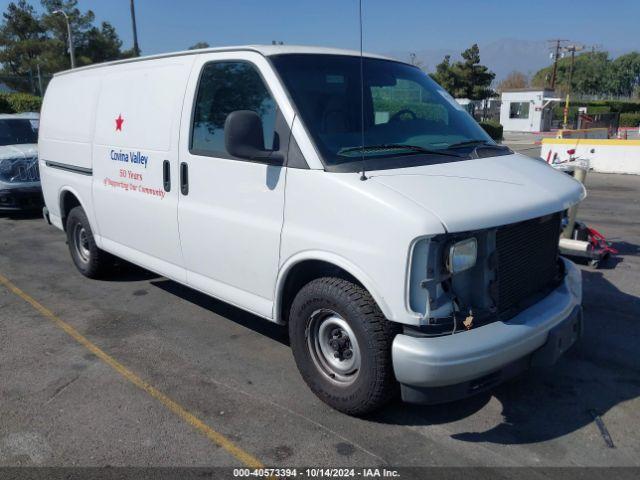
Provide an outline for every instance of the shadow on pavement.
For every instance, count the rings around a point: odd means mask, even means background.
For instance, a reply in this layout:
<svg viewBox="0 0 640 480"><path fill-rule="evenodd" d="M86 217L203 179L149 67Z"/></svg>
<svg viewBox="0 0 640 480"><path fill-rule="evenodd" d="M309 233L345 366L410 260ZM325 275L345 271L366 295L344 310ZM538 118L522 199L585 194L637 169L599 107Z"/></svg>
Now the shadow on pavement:
<svg viewBox="0 0 640 480"><path fill-rule="evenodd" d="M618 251L618 255L631 255L636 256L640 255L640 246L635 244L630 243L625 241L613 241L611 246Z"/></svg>
<svg viewBox="0 0 640 480"><path fill-rule="evenodd" d="M151 280L161 278L161 276L143 268L118 258L113 268L113 270L104 281L113 282L125 282Z"/></svg>
<svg viewBox="0 0 640 480"><path fill-rule="evenodd" d="M579 343L554 367L547 369L534 369L488 393L454 403L432 406L409 406L398 402L369 420L407 425L435 425L459 420L477 413L493 396L502 404L502 422L484 431L461 432L451 436L458 440L468 442L486 442L500 444L521 444L539 442L561 437L577 430L592 422L591 410L601 415L622 402L638 397L640 393L640 369L637 346L640 342L640 328L637 320L640 316L640 299L621 291L602 276L602 272L583 270L584 290L585 335Z"/></svg>
<svg viewBox="0 0 640 480"><path fill-rule="evenodd" d="M38 218L42 218L43 214L41 209L25 210L16 211L10 210L0 210L0 218L6 218L17 221L24 220L29 220ZM43 218L43 222L45 221Z"/></svg>
<svg viewBox="0 0 640 480"><path fill-rule="evenodd" d="M289 345L288 332L287 328L261 318L255 315L192 289L188 287L166 279L152 281L151 284L165 291L181 298L209 311L234 322L244 327L266 336L284 345Z"/></svg>

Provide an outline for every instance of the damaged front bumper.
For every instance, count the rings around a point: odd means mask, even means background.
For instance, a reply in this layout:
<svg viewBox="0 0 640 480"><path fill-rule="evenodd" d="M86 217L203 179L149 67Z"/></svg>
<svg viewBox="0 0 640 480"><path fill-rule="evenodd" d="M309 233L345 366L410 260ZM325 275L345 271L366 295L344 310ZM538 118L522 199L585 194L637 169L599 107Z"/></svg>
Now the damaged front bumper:
<svg viewBox="0 0 640 480"><path fill-rule="evenodd" d="M12 185L13 184L0 183L0 211L6 211L29 210L41 208L44 204L42 189L39 183L20 184Z"/></svg>
<svg viewBox="0 0 640 480"><path fill-rule="evenodd" d="M560 286L543 299L506 322L497 321L471 330L452 335L426 338L400 334L395 337L392 349L394 373L401 386L403 400L414 403L439 403L456 400L488 389L534 365L552 365L558 357L573 345L582 332L582 287L580 270L570 261L564 259L566 276Z"/></svg>

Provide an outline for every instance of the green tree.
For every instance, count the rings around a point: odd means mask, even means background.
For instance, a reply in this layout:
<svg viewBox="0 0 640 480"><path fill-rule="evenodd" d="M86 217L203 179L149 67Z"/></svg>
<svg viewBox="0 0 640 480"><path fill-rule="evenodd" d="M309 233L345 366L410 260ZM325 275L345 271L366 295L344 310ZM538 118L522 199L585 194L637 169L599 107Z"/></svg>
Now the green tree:
<svg viewBox="0 0 640 480"><path fill-rule="evenodd" d="M485 66L480 64L480 53L478 45L476 43L462 53L463 61L456 63L456 68L459 79L459 84L456 97L467 98L474 100L481 100L495 95L495 93L490 87L495 75Z"/></svg>
<svg viewBox="0 0 640 480"><path fill-rule="evenodd" d="M86 32L85 39L85 43L78 48L79 51L83 58L87 59L92 63L96 63L114 60L125 56L121 49L123 43L118 36L114 27L109 22L102 22L100 28L93 27Z"/></svg>
<svg viewBox="0 0 640 480"><path fill-rule="evenodd" d="M458 86L456 73L454 71L450 55L446 55L441 63L436 66L436 71L430 75L439 85L453 95Z"/></svg>
<svg viewBox="0 0 640 480"><path fill-rule="evenodd" d="M63 10L69 18L73 36L77 64L81 65L112 60L130 56L130 52L121 50L122 44L114 27L107 21L98 26L94 25L95 16L91 9L83 13L78 7L78 0L40 0L44 11L40 16L27 0L20 0L9 3L3 15L3 21L0 27L0 75L5 83L16 90L36 92L36 73L38 66L45 77L58 71L69 68L70 64L66 22L64 16L53 12Z"/></svg>
<svg viewBox="0 0 640 480"><path fill-rule="evenodd" d="M634 73L632 67L634 54L625 55L620 61L612 61L607 52L587 52L575 56L573 69L573 73L571 76L571 57L567 56L558 61L556 81L556 90L562 94L566 94L570 91L580 94L595 95L630 95L633 90L634 81L633 77ZM533 76L532 85L540 88L549 86L549 81L551 77L552 65L540 70ZM638 64L636 72L636 82L640 71L640 64ZM572 77L570 86L570 77Z"/></svg>
<svg viewBox="0 0 640 480"><path fill-rule="evenodd" d="M42 7L45 11L40 20L42 24L47 30L51 39L49 46L51 51L49 68L59 70L71 67L68 52L68 43L66 22L63 15L54 13L56 11L64 11L68 17L73 35L77 66L95 62L88 54L88 44L91 39L93 48L102 42L95 43L101 32L100 30L93 26L95 15L91 10L82 13L77 6L79 0L41 0Z"/></svg>
<svg viewBox="0 0 640 480"><path fill-rule="evenodd" d="M47 40L46 31L40 22L33 7L24 0L16 2L11 2L3 14L3 22L0 28L0 62L2 66L1 72L4 83L17 90L28 91L34 88L33 80L39 59L47 49Z"/></svg>
<svg viewBox="0 0 640 480"><path fill-rule="evenodd" d="M481 100L495 95L495 93L490 87L495 75L488 68L480 63L480 53L478 45L474 44L468 49L461 53L462 60L452 64L450 56L446 55L441 63L436 66L436 71L430 76L454 97L459 98L468 98L472 100Z"/></svg>
<svg viewBox="0 0 640 480"><path fill-rule="evenodd" d="M631 96L637 95L640 84L640 52L632 52L618 57L612 62L611 71L609 78L609 90L612 95Z"/></svg>
<svg viewBox="0 0 640 480"><path fill-rule="evenodd" d="M608 71L610 71L610 60L607 52L590 52L576 56L574 64L572 79L572 90L586 94L599 94L607 91L608 83Z"/></svg>

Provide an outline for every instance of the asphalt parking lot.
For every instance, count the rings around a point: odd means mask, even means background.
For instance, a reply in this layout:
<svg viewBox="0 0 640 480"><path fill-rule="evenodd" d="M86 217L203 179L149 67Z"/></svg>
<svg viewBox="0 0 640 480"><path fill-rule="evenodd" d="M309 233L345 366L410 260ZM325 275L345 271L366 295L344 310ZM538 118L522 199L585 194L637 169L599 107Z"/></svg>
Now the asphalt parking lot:
<svg viewBox="0 0 640 480"><path fill-rule="evenodd" d="M586 333L583 339L555 368L533 371L489 393L448 405L419 407L395 403L368 419L350 418L327 407L312 394L299 376L287 343L286 330L136 267L123 266L109 281L89 281L74 269L63 234L37 216L0 214L0 466L36 465L59 466L226 466L256 463L283 466L522 466L640 466L640 328L640 177L592 174L586 179L589 193L579 217L607 235L621 254L598 270L583 265ZM609 448L593 418L599 415L615 446Z"/></svg>

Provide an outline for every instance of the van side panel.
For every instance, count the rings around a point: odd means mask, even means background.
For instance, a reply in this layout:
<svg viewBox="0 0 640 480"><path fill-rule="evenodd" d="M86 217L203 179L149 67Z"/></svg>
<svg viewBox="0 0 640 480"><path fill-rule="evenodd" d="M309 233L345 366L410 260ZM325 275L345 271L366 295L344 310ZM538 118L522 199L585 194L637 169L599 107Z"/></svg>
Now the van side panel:
<svg viewBox="0 0 640 480"><path fill-rule="evenodd" d="M95 122L95 107L100 86L100 71L89 71L84 73L54 77L48 86L41 112L38 148L42 187L45 201L53 224L62 229L62 215L60 202L61 194L65 189L73 192L85 209L93 230L98 232L91 199L92 142Z"/></svg>
<svg viewBox="0 0 640 480"><path fill-rule="evenodd" d="M194 57L189 56L108 67L104 69L96 114L96 128L93 149L93 192L94 206L104 249L133 262L179 281L185 280L178 230L177 207L180 192L179 185L178 140L182 105ZM171 186L168 192L164 185L165 161L169 167Z"/></svg>

